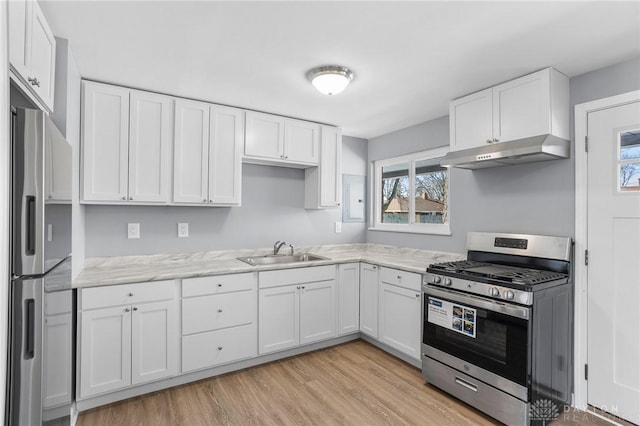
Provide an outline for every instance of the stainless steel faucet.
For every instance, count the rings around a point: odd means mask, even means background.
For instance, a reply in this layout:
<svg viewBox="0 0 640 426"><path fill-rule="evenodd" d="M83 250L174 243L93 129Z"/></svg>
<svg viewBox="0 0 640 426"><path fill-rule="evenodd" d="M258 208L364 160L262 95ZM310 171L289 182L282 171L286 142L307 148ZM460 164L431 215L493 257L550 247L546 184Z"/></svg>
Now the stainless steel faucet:
<svg viewBox="0 0 640 426"><path fill-rule="evenodd" d="M277 255L280 249L287 244L285 241L277 241L274 243L273 250L273 255Z"/></svg>

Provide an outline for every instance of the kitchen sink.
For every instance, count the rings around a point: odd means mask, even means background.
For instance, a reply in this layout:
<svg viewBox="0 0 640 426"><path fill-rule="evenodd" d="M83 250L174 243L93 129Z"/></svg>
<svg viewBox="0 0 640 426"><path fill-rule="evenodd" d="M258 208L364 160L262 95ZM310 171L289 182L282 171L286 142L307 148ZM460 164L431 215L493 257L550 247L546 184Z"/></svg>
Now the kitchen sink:
<svg viewBox="0 0 640 426"><path fill-rule="evenodd" d="M331 260L325 257L307 253L302 254L286 255L268 255L244 257L239 257L236 259L251 265L265 265L278 264L301 263L323 260Z"/></svg>

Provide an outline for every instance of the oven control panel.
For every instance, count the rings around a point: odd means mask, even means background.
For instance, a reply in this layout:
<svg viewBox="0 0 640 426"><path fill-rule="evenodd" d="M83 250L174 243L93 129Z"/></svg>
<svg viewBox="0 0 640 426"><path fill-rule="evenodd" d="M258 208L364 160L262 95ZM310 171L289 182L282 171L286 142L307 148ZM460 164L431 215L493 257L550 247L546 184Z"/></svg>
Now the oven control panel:
<svg viewBox="0 0 640 426"><path fill-rule="evenodd" d="M494 247L508 248L515 249L526 250L528 246L528 240L526 239L507 238L501 237L496 237L494 240Z"/></svg>
<svg viewBox="0 0 640 426"><path fill-rule="evenodd" d="M433 285L441 287L449 288L463 292L505 301L506 302L516 303L524 305L533 305L533 292L523 291L485 283L440 275L431 273L426 273L423 277L423 285Z"/></svg>

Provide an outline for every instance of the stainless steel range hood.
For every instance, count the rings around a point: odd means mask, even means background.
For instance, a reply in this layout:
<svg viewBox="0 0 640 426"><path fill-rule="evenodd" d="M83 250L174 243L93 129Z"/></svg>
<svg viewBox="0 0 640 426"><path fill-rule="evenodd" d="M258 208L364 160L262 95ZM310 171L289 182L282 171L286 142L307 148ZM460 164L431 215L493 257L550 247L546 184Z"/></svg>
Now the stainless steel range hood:
<svg viewBox="0 0 640 426"><path fill-rule="evenodd" d="M478 169L544 161L570 158L570 141L548 134L500 143L492 143L485 146L458 151L448 153L440 162L441 166L471 169Z"/></svg>

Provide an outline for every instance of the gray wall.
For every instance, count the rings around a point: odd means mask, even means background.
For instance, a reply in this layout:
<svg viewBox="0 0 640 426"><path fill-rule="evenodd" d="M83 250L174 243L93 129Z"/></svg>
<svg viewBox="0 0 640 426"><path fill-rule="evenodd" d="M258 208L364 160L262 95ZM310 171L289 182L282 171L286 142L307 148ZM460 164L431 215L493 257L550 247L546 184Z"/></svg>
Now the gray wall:
<svg viewBox="0 0 640 426"><path fill-rule="evenodd" d="M334 223L342 220L342 209L304 210L304 170L244 164L242 175L242 206L230 208L139 206L86 206L85 244L87 257L178 252L242 248L263 248L272 246L276 240L285 240L295 246L364 242L366 237L365 223L344 223L340 234L335 234ZM343 140L343 172L351 174L360 174L366 170L367 140L345 136ZM141 223L141 239L126 239L127 222ZM177 239L177 226L178 222L188 222L190 237Z"/></svg>
<svg viewBox="0 0 640 426"><path fill-rule="evenodd" d="M402 233L374 231L367 231L367 242L464 253L467 231L492 231L574 236L575 188L573 146L571 159L474 171L452 169L450 173L450 214L451 236L422 235ZM571 126L573 130L573 109L576 104L640 89L640 58L574 77L570 81L572 119ZM448 116L430 121L369 140L369 161L428 149L449 144Z"/></svg>

